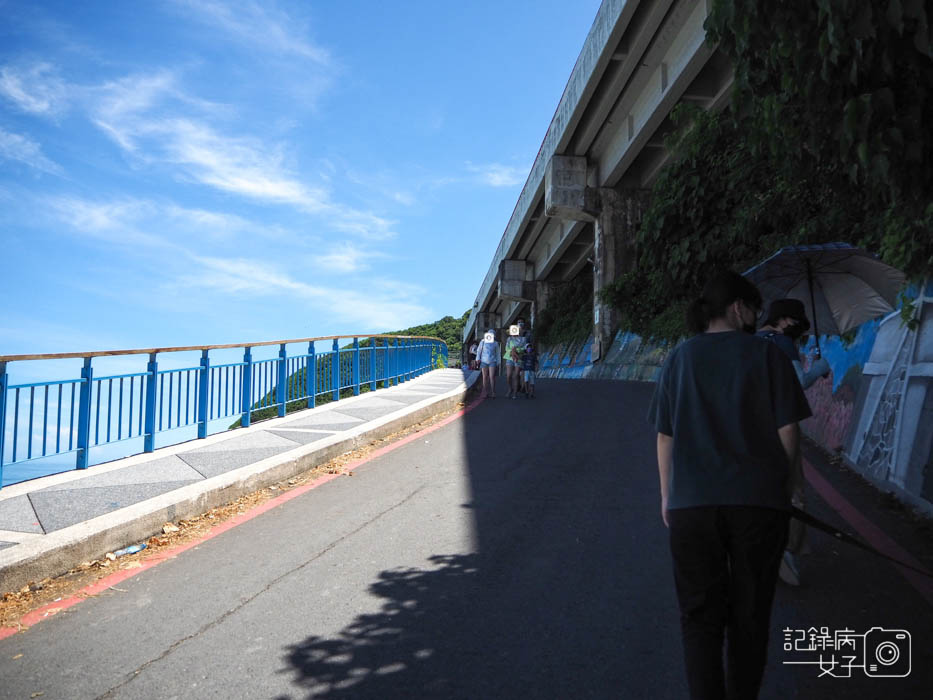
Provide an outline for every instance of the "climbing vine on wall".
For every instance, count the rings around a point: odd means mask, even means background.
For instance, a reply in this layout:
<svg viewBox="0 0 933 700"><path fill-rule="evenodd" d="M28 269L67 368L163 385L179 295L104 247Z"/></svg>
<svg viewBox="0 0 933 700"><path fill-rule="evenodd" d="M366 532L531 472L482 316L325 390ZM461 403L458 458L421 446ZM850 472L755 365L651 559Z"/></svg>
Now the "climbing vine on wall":
<svg viewBox="0 0 933 700"><path fill-rule="evenodd" d="M593 281L592 272L588 269L581 272L572 281L554 284L548 298L547 305L537 316L535 320L534 334L539 344L551 347L564 342L578 342L586 340L593 331Z"/></svg>
<svg viewBox="0 0 933 700"><path fill-rule="evenodd" d="M637 236L637 266L605 291L605 298L620 311L622 326L649 337L673 339L683 334L682 311L686 301L696 295L714 266L743 270L787 244L845 241L863 245L916 280L933 271L933 65L928 20L932 3L919 0L821 0L809 3L788 3L777 0L715 0L707 25L708 35L732 60L736 71L732 110L722 114L707 114L695 108L680 107L673 116L678 129L667 141L673 160L655 183L646 215Z"/></svg>

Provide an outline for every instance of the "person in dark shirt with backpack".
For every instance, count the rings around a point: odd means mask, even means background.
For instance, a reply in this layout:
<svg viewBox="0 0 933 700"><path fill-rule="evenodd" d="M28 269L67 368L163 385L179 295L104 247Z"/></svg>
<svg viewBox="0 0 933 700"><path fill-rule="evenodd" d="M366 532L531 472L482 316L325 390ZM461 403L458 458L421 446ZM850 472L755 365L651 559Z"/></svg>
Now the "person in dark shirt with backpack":
<svg viewBox="0 0 933 700"><path fill-rule="evenodd" d="M778 569L787 538L793 465L799 448L799 424L811 411L788 358L772 343L753 335L762 300L757 288L739 274L729 271L715 275L687 311L687 326L695 335L672 350L661 372L648 414L656 430L662 518L668 527L675 583L680 610L685 663L691 698L757 698L766 661L770 616Z"/></svg>

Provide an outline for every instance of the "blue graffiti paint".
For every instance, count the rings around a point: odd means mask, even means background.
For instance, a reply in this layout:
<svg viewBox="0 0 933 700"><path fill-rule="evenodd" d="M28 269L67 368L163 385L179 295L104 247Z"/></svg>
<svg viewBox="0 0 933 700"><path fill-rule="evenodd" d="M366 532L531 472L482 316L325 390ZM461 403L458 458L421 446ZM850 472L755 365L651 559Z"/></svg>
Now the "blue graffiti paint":
<svg viewBox="0 0 933 700"><path fill-rule="evenodd" d="M829 364L832 370L833 382L833 392L837 391L848 371L853 367L862 367L869 360L882 319L876 319L865 323L860 326L852 343L845 345L839 336L821 336L820 343L822 354ZM808 355L815 351L816 346L815 339L811 337L809 341L803 348L803 354Z"/></svg>

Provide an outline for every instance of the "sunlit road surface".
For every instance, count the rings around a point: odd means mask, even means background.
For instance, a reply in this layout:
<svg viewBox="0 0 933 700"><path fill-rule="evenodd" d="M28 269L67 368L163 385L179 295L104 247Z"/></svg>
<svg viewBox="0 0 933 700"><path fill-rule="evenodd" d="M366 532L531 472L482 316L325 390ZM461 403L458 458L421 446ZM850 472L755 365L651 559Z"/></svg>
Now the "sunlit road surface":
<svg viewBox="0 0 933 700"><path fill-rule="evenodd" d="M652 387L644 383L541 381L536 400L489 399L456 420L249 521L0 643L0 697L5 698L515 698L681 698L686 696L677 613L666 536L659 514L653 434L643 418ZM770 657L761 698L924 698L931 687L931 607L891 565L814 534L802 588L779 587L773 618ZM910 631L913 669L907 678L870 678L859 668L849 679L822 674L818 665L787 665L783 630L827 627L863 633L874 627ZM827 519L835 515L814 495L810 510Z"/></svg>

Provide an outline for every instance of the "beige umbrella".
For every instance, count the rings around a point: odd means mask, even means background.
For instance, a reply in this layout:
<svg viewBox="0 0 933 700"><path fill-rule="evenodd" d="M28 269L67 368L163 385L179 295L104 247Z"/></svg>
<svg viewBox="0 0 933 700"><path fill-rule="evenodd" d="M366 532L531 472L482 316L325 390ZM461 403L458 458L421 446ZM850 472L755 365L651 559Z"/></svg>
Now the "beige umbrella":
<svg viewBox="0 0 933 700"><path fill-rule="evenodd" d="M747 270L743 275L758 286L766 304L781 298L796 298L805 304L819 351L819 334L843 334L869 320L892 312L905 281L905 275L899 270L882 262L871 253L846 243L825 244L785 247L761 263Z"/></svg>

